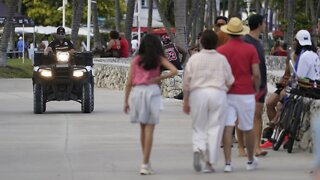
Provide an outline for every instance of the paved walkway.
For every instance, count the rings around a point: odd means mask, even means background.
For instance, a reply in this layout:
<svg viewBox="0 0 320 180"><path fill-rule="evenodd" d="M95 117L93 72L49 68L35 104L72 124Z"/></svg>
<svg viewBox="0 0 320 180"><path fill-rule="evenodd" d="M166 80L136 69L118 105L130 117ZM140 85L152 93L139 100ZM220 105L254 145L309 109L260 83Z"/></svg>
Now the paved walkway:
<svg viewBox="0 0 320 180"><path fill-rule="evenodd" d="M151 162L157 174L143 178L138 173L141 161L141 156L139 142L139 126L128 123L128 117L122 112L123 92L100 89L95 89L95 111L91 114L80 114L80 103L70 102L51 102L47 104L47 113L35 116L32 111L32 88L30 80L14 79L0 79L0 180L139 180L143 179L154 180L210 180L214 179L233 180L306 180L310 179L309 171L312 166L312 155L295 149L293 154L288 154L283 150L276 152L270 150L267 157L259 158L260 162L259 169L249 172L245 170L246 159L237 157L236 148L236 143L233 154L234 172L227 174L223 172L223 157L222 153L219 163L216 167L217 172L213 174L203 174L194 172L192 168L191 129L191 118L181 112L181 101L170 99L164 99L165 109L162 114L160 124L156 127L154 145Z"/></svg>

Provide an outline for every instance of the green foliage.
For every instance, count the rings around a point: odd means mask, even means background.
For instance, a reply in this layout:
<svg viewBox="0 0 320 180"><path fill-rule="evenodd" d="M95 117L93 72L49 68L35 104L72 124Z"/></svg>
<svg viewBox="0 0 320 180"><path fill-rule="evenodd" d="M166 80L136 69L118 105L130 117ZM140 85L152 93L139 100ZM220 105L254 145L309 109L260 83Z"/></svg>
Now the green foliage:
<svg viewBox="0 0 320 180"><path fill-rule="evenodd" d="M0 67L0 78L31 78L32 76L33 71L33 67L30 59L25 59L25 63L22 63L22 59L8 59L6 67Z"/></svg>
<svg viewBox="0 0 320 180"><path fill-rule="evenodd" d="M165 12L165 16L168 21L172 27L173 25L174 27L174 1L172 0L161 0L160 3L160 5Z"/></svg>
<svg viewBox="0 0 320 180"><path fill-rule="evenodd" d="M301 29L305 29L310 30L312 29L312 24L311 19L309 19L307 15L303 12L297 12L295 15L295 29L296 31Z"/></svg>
<svg viewBox="0 0 320 180"><path fill-rule="evenodd" d="M27 16L31 18L35 21L36 25L45 25L58 26L62 24L62 12L57 9L62 6L62 0L52 1L54 0L23 0L24 11ZM115 8L114 1L96 0L97 4L98 12L98 16L102 16L108 19L115 17ZM66 6L66 26L71 26L72 16L72 0L68 0L68 4ZM86 0L82 15L82 23L86 24L87 20L87 2ZM126 11L126 7L125 0L120 0L121 14L124 14Z"/></svg>

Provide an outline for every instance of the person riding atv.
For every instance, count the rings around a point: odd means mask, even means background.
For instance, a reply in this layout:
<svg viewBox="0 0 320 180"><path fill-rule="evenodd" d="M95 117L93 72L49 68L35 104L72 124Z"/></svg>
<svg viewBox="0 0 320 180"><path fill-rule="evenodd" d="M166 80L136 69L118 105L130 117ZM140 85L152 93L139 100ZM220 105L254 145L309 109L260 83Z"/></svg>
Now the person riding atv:
<svg viewBox="0 0 320 180"><path fill-rule="evenodd" d="M81 111L84 113L91 113L94 108L94 83L92 71L93 62L92 53L90 52L76 52L71 41L65 38L65 29L62 27L58 27L57 32L56 39L48 45L44 52L35 52L33 79L34 107L33 109L35 114L40 114L46 111L46 103L52 101L67 101L72 100L81 103Z"/></svg>
<svg viewBox="0 0 320 180"><path fill-rule="evenodd" d="M65 38L65 28L61 27L59 27L57 28L56 39L49 44L44 51L44 55L49 55L49 53L56 53L56 51L64 51L62 52L68 51L71 55L75 52L73 43L69 40Z"/></svg>

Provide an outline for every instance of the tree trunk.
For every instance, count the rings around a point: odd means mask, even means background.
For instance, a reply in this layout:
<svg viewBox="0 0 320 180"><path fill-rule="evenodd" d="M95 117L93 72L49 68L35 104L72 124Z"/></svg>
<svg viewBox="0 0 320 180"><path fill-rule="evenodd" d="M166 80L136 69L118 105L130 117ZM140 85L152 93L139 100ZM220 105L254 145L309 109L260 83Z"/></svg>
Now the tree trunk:
<svg viewBox="0 0 320 180"><path fill-rule="evenodd" d="M225 16L225 14L227 6L227 0L221 0L223 1L222 4L223 5L222 8L222 15Z"/></svg>
<svg viewBox="0 0 320 180"><path fill-rule="evenodd" d="M239 0L237 0L233 1L234 5L233 3L232 14L231 15L236 15L240 14L240 11ZM230 15L228 16L230 17Z"/></svg>
<svg viewBox="0 0 320 180"><path fill-rule="evenodd" d="M176 32L175 41L177 45L186 50L187 50L186 31L186 1L184 0L175 0L174 3L175 26Z"/></svg>
<svg viewBox="0 0 320 180"><path fill-rule="evenodd" d="M189 36L189 35L191 31L192 27L192 23L193 23L198 11L199 5L199 1L197 0L192 0L192 3L190 12L188 18L187 16L187 20L186 33L188 38ZM189 41L189 40L190 39L186 40Z"/></svg>
<svg viewBox="0 0 320 180"><path fill-rule="evenodd" d="M159 0L154 0L154 1L156 5L160 16L163 24L165 28L167 33L172 41L174 41L174 37L172 33L171 32L171 26L169 22L168 21L165 16L165 12L163 8L161 6Z"/></svg>
<svg viewBox="0 0 320 180"><path fill-rule="evenodd" d="M203 31L204 25L204 21L205 11L206 1L204 0L200 0L199 10L199 14L197 19L196 34L198 34Z"/></svg>
<svg viewBox="0 0 320 180"><path fill-rule="evenodd" d="M92 3L92 12L93 26L94 44L93 48L96 49L102 50L100 49L102 49L101 36L99 31L98 18L97 4L96 3Z"/></svg>
<svg viewBox="0 0 320 180"><path fill-rule="evenodd" d="M234 5L233 0L228 0L228 12L229 18L231 14L232 16L233 8L233 3Z"/></svg>
<svg viewBox="0 0 320 180"><path fill-rule="evenodd" d="M0 67L5 67L7 63L7 47L10 36L11 28L13 21L12 21L14 14L16 10L16 5L18 1L19 0L11 0L9 3L8 9L8 13L7 20L5 23L1 40L0 47Z"/></svg>
<svg viewBox="0 0 320 180"><path fill-rule="evenodd" d="M84 4L84 0L73 0L73 8L76 10L73 10L74 16L72 18L72 24L71 29L72 27L71 35L71 39L74 43L76 51L77 50L79 50L80 43L77 43L78 37L78 33L80 26L82 14Z"/></svg>
<svg viewBox="0 0 320 180"><path fill-rule="evenodd" d="M213 9L212 22L210 23L214 24L214 22L218 15L217 4L216 0L213 0L212 3L212 11Z"/></svg>
<svg viewBox="0 0 320 180"><path fill-rule="evenodd" d="M263 35L264 39L263 43L264 41L264 48L265 50L269 50L268 47L269 49L268 42L268 31L269 27L268 29L269 25L268 22L268 18L269 17L265 18L265 29ZM264 0L264 10L263 14L268 14L269 4L269 0Z"/></svg>
<svg viewBox="0 0 320 180"><path fill-rule="evenodd" d="M212 29L213 15L213 1L216 1L214 0L208 0L207 5L207 11L206 24L206 28L208 29Z"/></svg>
<svg viewBox="0 0 320 180"><path fill-rule="evenodd" d="M256 0L255 3L255 9L257 14L260 14L260 10L261 6L259 0Z"/></svg>
<svg viewBox="0 0 320 180"><path fill-rule="evenodd" d="M286 40L285 42L289 45L287 46L290 47L292 43L293 39L294 31L294 21L290 20L289 19L288 23ZM295 0L287 0L288 2L287 7L288 5L288 14L287 12L288 17L294 17L295 10L294 12L295 4Z"/></svg>
<svg viewBox="0 0 320 180"><path fill-rule="evenodd" d="M125 35L127 40L129 44L129 52L131 52L131 39L132 39L131 35L133 23L134 10L135 6L135 0L129 0L127 3L127 8L125 24Z"/></svg>
<svg viewBox="0 0 320 180"><path fill-rule="evenodd" d="M119 31L120 31L121 14L121 12L120 4L119 0L115 0L115 22L116 30Z"/></svg>
<svg viewBox="0 0 320 180"><path fill-rule="evenodd" d="M148 0L148 33L151 33L152 31L152 26L153 12L153 0Z"/></svg>
<svg viewBox="0 0 320 180"><path fill-rule="evenodd" d="M315 6L315 4L313 0L307 0L307 2L306 6L310 8L310 11L312 23L312 35L311 33L313 43L316 48L318 44L317 40L318 40L317 26L318 22L319 13L320 7L320 1L317 2L317 6ZM316 7L317 9L314 8Z"/></svg>
<svg viewBox="0 0 320 180"><path fill-rule="evenodd" d="M20 15L22 11L21 12L22 6L22 0L18 0L18 9L17 11Z"/></svg>

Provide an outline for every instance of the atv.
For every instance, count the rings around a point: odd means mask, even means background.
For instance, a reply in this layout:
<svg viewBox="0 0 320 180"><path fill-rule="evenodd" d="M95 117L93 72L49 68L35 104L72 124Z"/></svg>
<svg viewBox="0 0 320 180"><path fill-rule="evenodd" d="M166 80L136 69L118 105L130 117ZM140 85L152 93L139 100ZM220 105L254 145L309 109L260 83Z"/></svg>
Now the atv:
<svg viewBox="0 0 320 180"><path fill-rule="evenodd" d="M91 52L84 52L78 53L76 52L72 55L68 52L57 51L56 54L51 53L45 56L43 52L35 52L34 61L33 78L32 76L33 86L33 110L35 114L40 114L46 112L46 103L52 101L68 101L72 100L81 103L81 111L84 113L91 113L94 108L94 80L92 71L93 63L93 57Z"/></svg>

